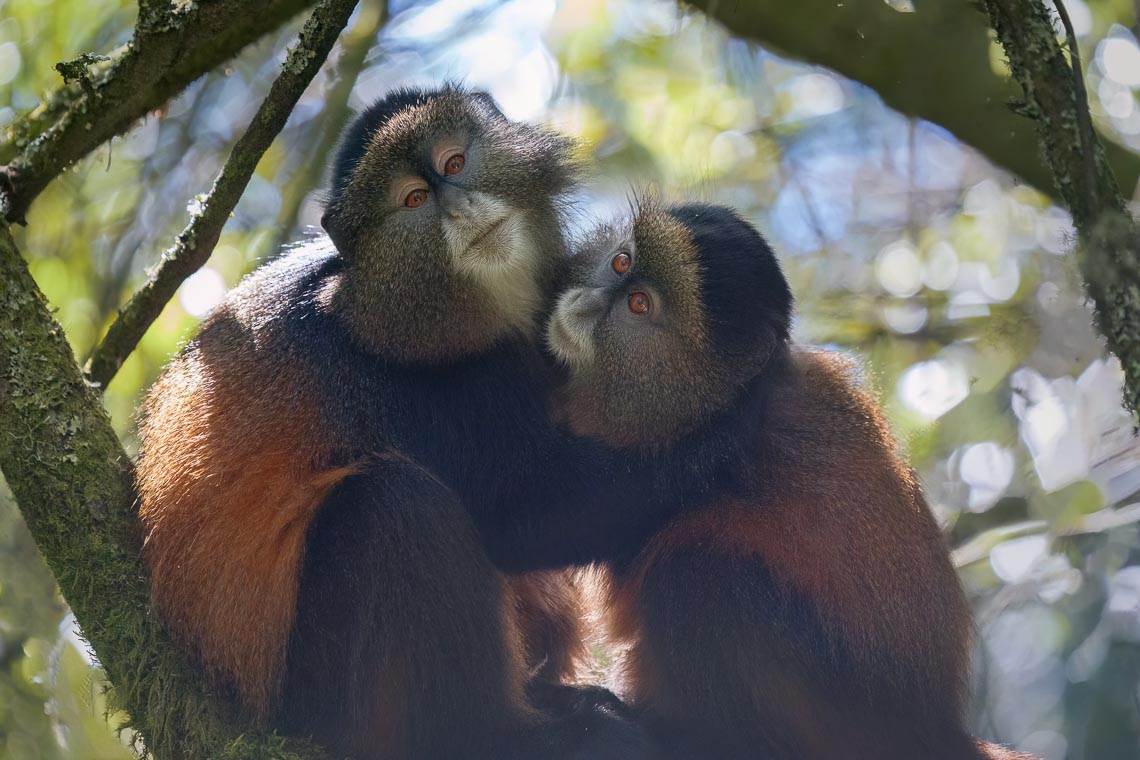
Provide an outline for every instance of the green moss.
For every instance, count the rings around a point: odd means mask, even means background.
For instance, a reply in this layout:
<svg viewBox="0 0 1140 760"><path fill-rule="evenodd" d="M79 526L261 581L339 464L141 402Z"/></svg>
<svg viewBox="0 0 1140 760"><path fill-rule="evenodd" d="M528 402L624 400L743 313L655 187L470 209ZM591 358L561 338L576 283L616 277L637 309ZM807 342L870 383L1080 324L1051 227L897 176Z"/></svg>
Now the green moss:
<svg viewBox="0 0 1140 760"><path fill-rule="evenodd" d="M280 737L260 735L213 694L152 616L134 514L129 462L94 391L82 379L72 351L36 285L5 226L0 229L0 466L20 509L61 590L114 685L109 695L112 706L131 715L127 726L137 731L147 749L164 758L317 758L316 751L304 745L296 748Z"/></svg>

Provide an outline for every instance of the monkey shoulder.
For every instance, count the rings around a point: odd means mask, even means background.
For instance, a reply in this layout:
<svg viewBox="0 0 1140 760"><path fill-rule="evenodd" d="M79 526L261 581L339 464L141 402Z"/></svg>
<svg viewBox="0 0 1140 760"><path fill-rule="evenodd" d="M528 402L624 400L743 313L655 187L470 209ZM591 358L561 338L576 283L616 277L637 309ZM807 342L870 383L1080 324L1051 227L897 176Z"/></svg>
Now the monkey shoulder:
<svg viewBox="0 0 1140 760"><path fill-rule="evenodd" d="M789 365L790 371L791 391L813 405L824 407L828 413L843 419L861 417L876 407L864 367L856 357L838 350L806 345L798 345L791 348Z"/></svg>
<svg viewBox="0 0 1140 760"><path fill-rule="evenodd" d="M198 344L199 350L224 352L231 349L236 353L268 347L281 348L303 336L306 326L317 327L322 320L318 319L331 292L337 285L344 264L327 238L318 238L293 248L274 260L259 266L228 293L221 305L203 322L196 339L191 345Z"/></svg>
<svg viewBox="0 0 1140 760"><path fill-rule="evenodd" d="M900 459L900 452L887 420L876 399L875 391L863 367L857 359L839 351L811 346L795 346L790 350L783 370L770 382L761 447L765 454L773 455L781 467L796 466L818 470L844 469L859 462L884 466Z"/></svg>

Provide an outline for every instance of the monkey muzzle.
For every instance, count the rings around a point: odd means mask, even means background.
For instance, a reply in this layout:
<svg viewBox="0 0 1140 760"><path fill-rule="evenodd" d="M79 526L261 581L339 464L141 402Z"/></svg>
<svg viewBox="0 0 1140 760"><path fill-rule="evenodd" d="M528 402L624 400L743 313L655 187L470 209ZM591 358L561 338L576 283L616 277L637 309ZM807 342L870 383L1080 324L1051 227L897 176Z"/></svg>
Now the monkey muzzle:
<svg viewBox="0 0 1140 760"><path fill-rule="evenodd" d="M441 193L441 205L444 212L443 229L451 253L462 270L493 269L510 265L519 253L521 228L515 212L507 203L491 195L476 191L450 189L445 193Z"/></svg>

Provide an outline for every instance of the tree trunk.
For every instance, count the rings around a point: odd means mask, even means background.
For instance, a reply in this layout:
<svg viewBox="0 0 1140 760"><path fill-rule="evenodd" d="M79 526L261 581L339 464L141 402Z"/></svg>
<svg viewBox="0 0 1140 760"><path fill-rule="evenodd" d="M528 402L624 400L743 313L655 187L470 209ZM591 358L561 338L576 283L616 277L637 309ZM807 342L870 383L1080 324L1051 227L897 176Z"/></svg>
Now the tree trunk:
<svg viewBox="0 0 1140 760"><path fill-rule="evenodd" d="M85 382L66 339L29 272L6 225L0 228L0 466L22 513L65 598L113 685L112 700L131 715L131 726L154 754L163 758L285 758L315 756L311 751L288 752L282 739L259 735L210 694L206 684L150 613L149 596L134 512L129 462L114 433L96 391Z"/></svg>

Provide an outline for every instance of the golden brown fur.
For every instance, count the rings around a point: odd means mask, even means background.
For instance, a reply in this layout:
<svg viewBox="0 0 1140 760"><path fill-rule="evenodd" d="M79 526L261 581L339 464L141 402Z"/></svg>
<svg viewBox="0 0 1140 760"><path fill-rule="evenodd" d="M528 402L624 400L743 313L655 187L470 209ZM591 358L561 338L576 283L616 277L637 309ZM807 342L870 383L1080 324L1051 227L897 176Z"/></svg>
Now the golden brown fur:
<svg viewBox="0 0 1140 760"><path fill-rule="evenodd" d="M152 600L171 631L190 649L219 685L236 688L243 704L261 719L271 714L285 670L285 650L292 624L306 532L325 495L357 467L330 465L335 453L325 425L310 414L304 384L257 361L258 346L239 330L229 328L224 309L213 319L220 329L205 334L203 344L175 359L152 389L139 431L148 446L137 467L140 518L147 530L144 553L151 567ZM571 571L538 571L507 577L504 622L508 645L520 662L511 691L521 692L524 673L556 681L569 680L585 651L581 601ZM386 743L398 741L400 692L397 657L389 663L391 687L377 692L383 708L376 729ZM202 355L225 355L226 372L216 373Z"/></svg>
<svg viewBox="0 0 1140 760"><path fill-rule="evenodd" d="M647 656L635 643L641 638L638 605L646 575L672 551L702 545L715 552L748 555L764 563L777 581L812 599L829 627L858 643L860 674L867 679L899 678L899 689L913 688L910 678L924 677L958 691L967 669L972 622L940 533L923 499L912 471L898 457L895 443L875 403L852 382L853 364L832 352L801 350L794 353L795 377L773 394L765 450L775 482L762 505L729 500L709 504L679 518L653 538L629 571L617 578L609 604L615 636L632 644L630 668L643 676L653 667L638 661ZM883 664L892 653L908 666L896 674ZM635 695L646 691L635 675L629 685Z"/></svg>
<svg viewBox="0 0 1140 760"><path fill-rule="evenodd" d="M479 534L510 509L527 507L528 476L543 460L554 431L544 427L548 371L533 340L538 313L565 261L559 198L574 182L567 141L542 128L510 122L487 95L449 86L433 90L398 90L369 108L351 124L340 147L323 224L330 237L298 246L267 264L234 289L153 387L144 406L136 486L155 611L213 681L263 725L360 760L423 760L460 755L485 760L639 756L648 746L635 724L599 706L591 694L559 685L542 705L530 692L532 670L557 676L571 669L578 633L572 595L559 591L557 576L519 580L516 593L493 564ZM518 469L499 468L498 452Z"/></svg>
<svg viewBox="0 0 1140 760"><path fill-rule="evenodd" d="M877 405L862 387L854 363L831 352L790 345L791 294L773 253L754 228L729 209L697 203L663 209L649 203L623 224L605 231L575 262L572 286L560 299L548 331L551 347L567 367L561 411L572 430L628 452L633 463L650 462L659 472L645 481L645 511L672 507L674 516L628 559L614 564L606 604L609 628L626 656L619 686L673 757L790 760L977 760L1003 750L975 742L962 724L973 621L939 528Z"/></svg>
<svg viewBox="0 0 1140 760"><path fill-rule="evenodd" d="M325 494L352 469L329 466L316 442L322 440L319 421L312 419L306 399L295 394L285 378L268 376L266 365L246 359L257 356L254 345L247 351L225 352L230 365L224 374L216 373L198 350L178 357L150 392L140 433L148 444L136 470L140 518L148 530L144 553L151 567L152 599L169 628L194 652L214 678L236 687L247 707L264 718L280 688L306 530Z"/></svg>

